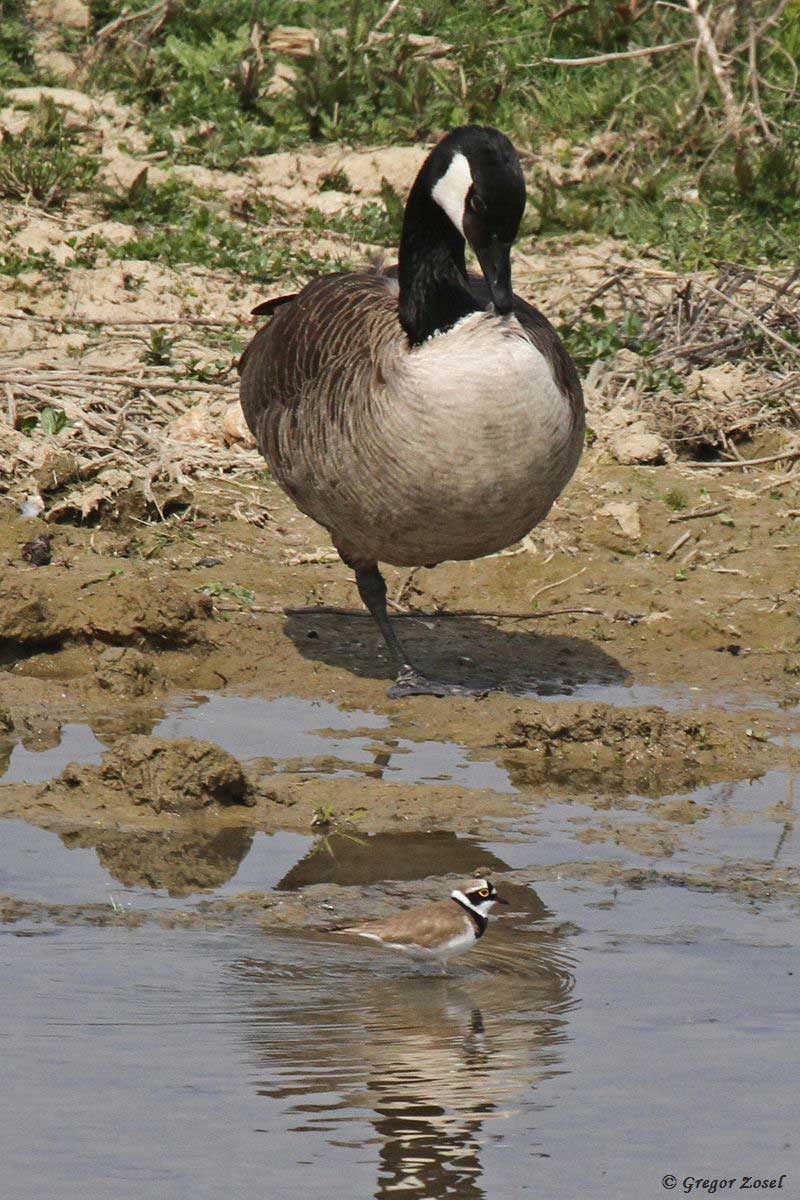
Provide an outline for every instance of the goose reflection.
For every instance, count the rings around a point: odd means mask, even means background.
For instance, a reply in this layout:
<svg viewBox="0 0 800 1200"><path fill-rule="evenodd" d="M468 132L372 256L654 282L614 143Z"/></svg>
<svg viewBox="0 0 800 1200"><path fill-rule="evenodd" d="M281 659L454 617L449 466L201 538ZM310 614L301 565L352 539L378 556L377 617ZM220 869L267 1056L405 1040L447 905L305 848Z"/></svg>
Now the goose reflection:
<svg viewBox="0 0 800 1200"><path fill-rule="evenodd" d="M522 1112L526 1120L535 1121L538 1088L545 1079L561 1072L561 1045L567 1038L566 1020L572 1001L573 978L557 934L537 928L528 915L516 924L494 922L492 944L473 952L458 974L437 978L378 948L334 948L322 937L275 939L275 951L267 961L249 959L237 965L237 990L245 977L252 1016L251 1052L257 1065L259 1093L286 1102L296 1132L321 1131L332 1149L334 1170L336 1147L378 1144L377 1200L400 1193L411 1198L475 1200L484 1196L482 1150L486 1140L501 1133L503 1118ZM531 890L511 889L517 910L521 894L527 914L550 915ZM360 1125L366 1118L375 1134L365 1139Z"/></svg>
<svg viewBox="0 0 800 1200"><path fill-rule="evenodd" d="M489 874L504 871L507 865L476 840L445 831L399 833L351 834L334 831L317 839L304 856L286 873L277 886L281 890L293 890L321 883L348 886L369 886L385 880L415 880L429 877L443 870L455 875L468 876L479 870Z"/></svg>

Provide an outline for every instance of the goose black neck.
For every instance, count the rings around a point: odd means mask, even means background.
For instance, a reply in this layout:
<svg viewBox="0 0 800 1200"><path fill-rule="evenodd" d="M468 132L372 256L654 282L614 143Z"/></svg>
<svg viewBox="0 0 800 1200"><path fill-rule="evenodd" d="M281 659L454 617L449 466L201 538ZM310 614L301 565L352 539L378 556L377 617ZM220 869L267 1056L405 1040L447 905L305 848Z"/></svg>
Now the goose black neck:
<svg viewBox="0 0 800 1200"><path fill-rule="evenodd" d="M439 205L431 198L427 178L423 170L412 189L406 207L399 253L399 319L411 345L418 345L434 334L445 331L479 307L469 290L466 272L464 240Z"/></svg>

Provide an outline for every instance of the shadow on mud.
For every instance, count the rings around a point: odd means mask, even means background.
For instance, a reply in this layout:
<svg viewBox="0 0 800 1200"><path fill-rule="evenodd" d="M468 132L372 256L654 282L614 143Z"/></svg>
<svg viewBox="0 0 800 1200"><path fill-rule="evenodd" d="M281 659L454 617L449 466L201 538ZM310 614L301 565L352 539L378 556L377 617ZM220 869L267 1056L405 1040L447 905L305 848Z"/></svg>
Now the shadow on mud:
<svg viewBox="0 0 800 1200"><path fill-rule="evenodd" d="M624 666L592 641L582 638L501 629L486 620L443 613L395 619L396 629L411 660L427 674L446 681L523 692L539 692L543 694L567 694L581 684L616 685L626 683L631 676ZM288 616L284 629L304 658L337 666L364 678L391 678L394 668L370 615L354 610L352 614L306 613Z"/></svg>

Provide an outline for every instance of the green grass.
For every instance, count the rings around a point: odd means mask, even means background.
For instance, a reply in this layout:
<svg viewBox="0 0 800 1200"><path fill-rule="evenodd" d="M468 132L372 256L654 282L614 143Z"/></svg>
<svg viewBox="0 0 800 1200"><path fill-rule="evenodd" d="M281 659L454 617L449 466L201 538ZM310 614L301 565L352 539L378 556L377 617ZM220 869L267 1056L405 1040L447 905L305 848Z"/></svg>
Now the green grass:
<svg viewBox="0 0 800 1200"><path fill-rule="evenodd" d="M28 128L16 135L6 133L0 142L0 198L34 203L44 208L61 208L70 196L90 187L99 167L95 156L85 151L80 144L81 129L67 124L63 115L50 100L44 100L33 110Z"/></svg>
<svg viewBox="0 0 800 1200"><path fill-rule="evenodd" d="M536 176L525 232L537 237L588 232L622 238L638 249L654 250L670 265L684 269L703 267L718 259L776 263L794 260L800 233L800 103L790 94L800 46L800 0L792 0L759 52L762 106L777 140L770 146L753 118L745 54L737 57L733 83L749 124L744 149L737 154L726 133L718 92L711 79L698 107L696 67L691 50L574 69L541 63L543 57L569 58L596 55L686 38L691 32L690 18L670 6L641 5L639 20L629 17L633 6L593 0L572 7L555 0L436 0L399 6L385 26L386 41L369 37L387 6L383 0L186 0L170 8L164 23L151 30L151 18L131 23L92 61L90 87L111 90L137 108L152 151L166 151L169 160L237 170L245 157L315 141L396 144L431 138L464 121L488 122L507 130L520 146L537 153L563 138L557 157L567 167L576 148L610 132L617 141L576 179L554 186L541 172ZM178 197L146 193L122 199L115 215L152 226L136 236L143 253L214 265L241 252L259 275L272 274L281 260L281 247L271 247L259 267L234 233L191 205L186 233L170 232L171 250L158 241L158 223L175 226ZM29 20L24 0L0 0L0 78L27 83L34 77ZM320 36L319 52L291 61L296 83L277 97L266 91L276 62L267 45L269 31L279 24L313 26ZM340 231L380 245L396 242L398 222L395 210L383 197ZM130 0L91 0L92 28L84 35L70 32L70 49L89 49L99 28L131 8ZM446 63L420 54L408 34L437 37L448 46ZM771 0L752 0L757 21L771 12ZM332 177L322 186L343 191L342 181ZM213 251L202 248L207 237L221 241ZM727 46L734 46L743 31L732 29ZM33 183L46 194L46 181Z"/></svg>
<svg viewBox="0 0 800 1200"><path fill-rule="evenodd" d="M357 212L349 211L328 215L313 207L305 212L304 226L322 236L332 232L344 234L359 242L388 247L397 247L402 225L404 201L384 179L381 186L380 200L367 202ZM345 177L338 181L347 186L335 190L350 190Z"/></svg>
<svg viewBox="0 0 800 1200"><path fill-rule="evenodd" d="M19 252L13 249L4 250L0 249L0 274L15 277L28 271L37 270L44 271L54 279L64 274L64 268L60 265L49 251L36 252L29 250L25 252Z"/></svg>
<svg viewBox="0 0 800 1200"><path fill-rule="evenodd" d="M24 86L34 81L35 70L32 52L32 29L28 11L28 5L21 0L0 0L0 84L7 86Z"/></svg>
<svg viewBox="0 0 800 1200"><path fill-rule="evenodd" d="M681 511L687 509L688 505L688 499L685 493L675 488L667 491L663 497L664 502L668 507L674 511Z"/></svg>
<svg viewBox="0 0 800 1200"><path fill-rule="evenodd" d="M587 370L595 360L601 358L611 358L620 349L628 349L645 357L658 347L642 335L643 321L640 315L634 312L628 312L617 318L608 317L602 304L593 304L590 310L590 320L581 320L565 328L562 334L568 339L572 356L581 369Z"/></svg>
<svg viewBox="0 0 800 1200"><path fill-rule="evenodd" d="M246 220L234 221L220 211L218 198L204 194L174 177L161 184L136 186L134 193L107 193L103 202L106 215L133 225L132 238L122 245L98 242L82 248L81 265L92 266L98 250L103 249L111 259L136 259L157 261L163 265L175 267L185 264L234 272L238 277L264 283L270 282L288 274L313 273L331 268L329 260L315 256L300 244L293 246L286 238L269 233L274 211L270 205L257 204L248 209Z"/></svg>

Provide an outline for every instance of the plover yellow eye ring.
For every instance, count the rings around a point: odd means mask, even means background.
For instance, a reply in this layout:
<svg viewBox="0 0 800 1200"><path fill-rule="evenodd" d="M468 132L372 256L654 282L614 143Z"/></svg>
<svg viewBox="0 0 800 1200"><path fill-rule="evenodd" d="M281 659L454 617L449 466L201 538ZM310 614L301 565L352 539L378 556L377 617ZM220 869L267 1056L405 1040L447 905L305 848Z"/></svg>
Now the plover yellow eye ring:
<svg viewBox="0 0 800 1200"><path fill-rule="evenodd" d="M483 897L488 897L490 893L488 888L480 888L479 891L479 895Z"/></svg>

